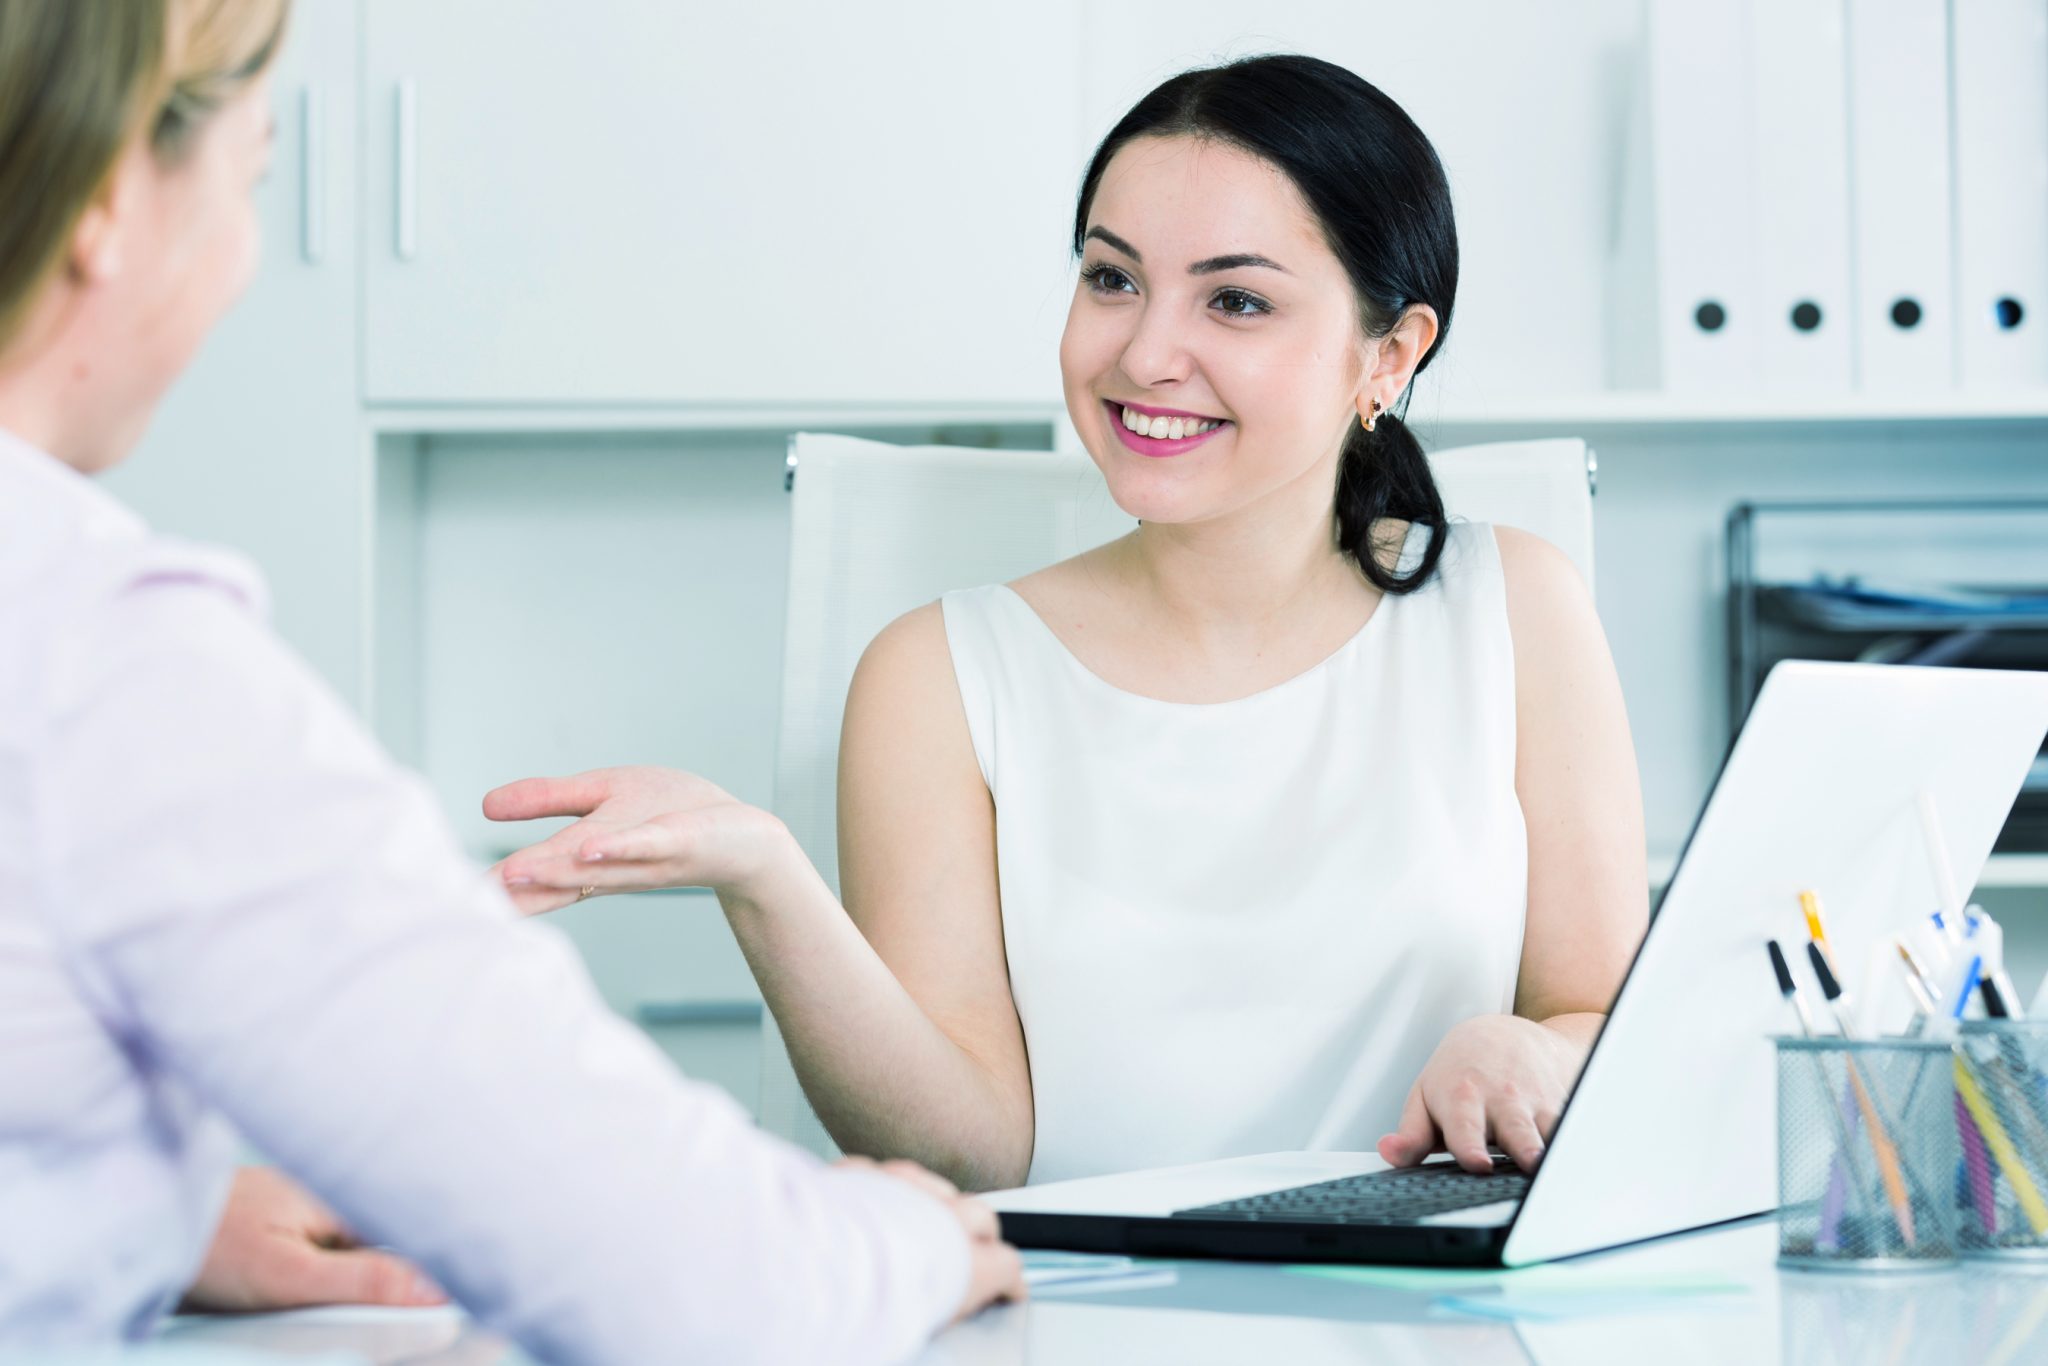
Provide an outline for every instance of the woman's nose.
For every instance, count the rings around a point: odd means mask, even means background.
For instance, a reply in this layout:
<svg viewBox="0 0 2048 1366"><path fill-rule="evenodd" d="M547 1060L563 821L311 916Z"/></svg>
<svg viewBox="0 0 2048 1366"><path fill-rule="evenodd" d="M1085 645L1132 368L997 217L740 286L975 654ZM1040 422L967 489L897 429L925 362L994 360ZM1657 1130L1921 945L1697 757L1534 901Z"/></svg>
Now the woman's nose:
<svg viewBox="0 0 2048 1366"><path fill-rule="evenodd" d="M1192 373L1195 364L1183 324L1170 309L1146 305L1139 310L1135 326L1120 357L1120 367L1133 382L1145 389L1186 381Z"/></svg>

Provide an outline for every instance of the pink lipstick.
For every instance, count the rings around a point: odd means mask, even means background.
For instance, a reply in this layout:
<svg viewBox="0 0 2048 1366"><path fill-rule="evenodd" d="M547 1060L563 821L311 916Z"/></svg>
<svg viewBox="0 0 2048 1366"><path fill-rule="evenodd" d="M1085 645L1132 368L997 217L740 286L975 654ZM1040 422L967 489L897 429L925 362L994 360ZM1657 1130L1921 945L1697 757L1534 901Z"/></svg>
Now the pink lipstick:
<svg viewBox="0 0 2048 1366"><path fill-rule="evenodd" d="M1229 429L1232 424L1226 420L1207 418L1201 415L1134 404L1128 405L1104 399L1104 407L1114 434L1127 448L1146 457L1163 458L1185 454ZM1142 435L1126 427L1123 418L1125 407L1148 417L1181 417L1197 421L1217 421L1220 425L1208 431L1175 439Z"/></svg>

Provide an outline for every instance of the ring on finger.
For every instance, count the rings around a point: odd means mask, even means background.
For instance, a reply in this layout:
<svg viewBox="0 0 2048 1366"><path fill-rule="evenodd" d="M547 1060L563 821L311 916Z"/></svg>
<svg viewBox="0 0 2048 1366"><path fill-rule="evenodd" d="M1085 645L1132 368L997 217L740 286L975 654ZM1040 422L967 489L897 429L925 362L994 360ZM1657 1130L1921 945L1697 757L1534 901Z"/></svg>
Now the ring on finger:
<svg viewBox="0 0 2048 1366"><path fill-rule="evenodd" d="M599 889L594 885L585 885L579 891L577 900L587 899L592 896Z"/></svg>

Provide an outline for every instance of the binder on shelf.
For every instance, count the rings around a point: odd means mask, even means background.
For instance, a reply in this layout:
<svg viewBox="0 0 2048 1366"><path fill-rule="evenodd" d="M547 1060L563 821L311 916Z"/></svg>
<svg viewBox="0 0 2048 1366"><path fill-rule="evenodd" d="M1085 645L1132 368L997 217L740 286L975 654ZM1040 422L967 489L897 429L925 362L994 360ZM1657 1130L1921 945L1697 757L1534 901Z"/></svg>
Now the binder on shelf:
<svg viewBox="0 0 2048 1366"><path fill-rule="evenodd" d="M1952 161L1954 177L1954 297L1958 383L1964 387L1994 390L2048 386L2048 0L1957 0L1949 6Z"/></svg>
<svg viewBox="0 0 2048 1366"><path fill-rule="evenodd" d="M1902 396L1945 389L1954 385L1955 324L1952 300L1952 259L1947 0L1846 0L1845 14L1850 148L1852 272L1857 384L1865 391Z"/></svg>
<svg viewBox="0 0 2048 1366"><path fill-rule="evenodd" d="M1752 139L1746 135L1751 109L1748 5L1680 0L1650 0L1646 12L1655 226L1657 337L1663 388L1671 392L1743 392L1752 385L1761 336L1755 237L1751 222L1755 193Z"/></svg>
<svg viewBox="0 0 2048 1366"><path fill-rule="evenodd" d="M1752 95L1746 123L1755 173L1759 327L1753 383L1766 392L1843 393L1853 388L1848 151L1843 0L1748 0L1747 47Z"/></svg>

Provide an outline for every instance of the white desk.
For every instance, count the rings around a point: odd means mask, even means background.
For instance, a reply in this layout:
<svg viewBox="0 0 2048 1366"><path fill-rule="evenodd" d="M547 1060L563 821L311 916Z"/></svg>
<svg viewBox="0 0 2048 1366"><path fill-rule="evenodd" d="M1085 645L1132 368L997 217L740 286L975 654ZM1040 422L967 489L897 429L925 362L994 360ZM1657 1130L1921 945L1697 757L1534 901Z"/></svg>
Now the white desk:
<svg viewBox="0 0 2048 1366"><path fill-rule="evenodd" d="M1623 1276L1704 1278L1740 1286L1734 1293L1664 1293L1630 1288L1570 1319L1495 1321L1432 1309L1432 1301L1445 1293L1493 1294L1487 1287L1412 1290L1360 1285L1252 1263L1174 1262L1174 1284L1111 1294L1045 1290L1031 1304L996 1310L947 1333L917 1360L923 1366L1055 1366L1160 1361L1192 1366L1252 1363L1456 1363L1553 1366L1726 1366L1841 1366L1994 1365L2048 1360L2048 1270L2030 1273L1965 1262L1959 1270L1889 1277L1781 1272L1774 1266L1776 1227L1767 1220L1574 1261L1566 1273L1518 1295L1556 1309L1575 1283L1590 1292ZM528 1359L476 1331L451 1311L334 1310L230 1320L180 1320L166 1334L184 1344L214 1343L295 1356L351 1351L380 1366L513 1366Z"/></svg>

